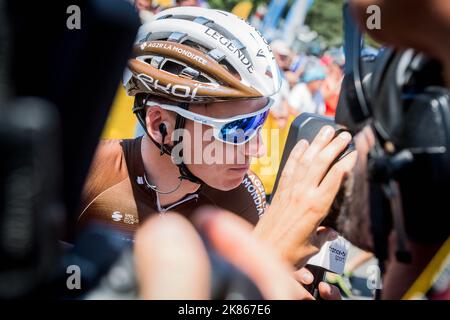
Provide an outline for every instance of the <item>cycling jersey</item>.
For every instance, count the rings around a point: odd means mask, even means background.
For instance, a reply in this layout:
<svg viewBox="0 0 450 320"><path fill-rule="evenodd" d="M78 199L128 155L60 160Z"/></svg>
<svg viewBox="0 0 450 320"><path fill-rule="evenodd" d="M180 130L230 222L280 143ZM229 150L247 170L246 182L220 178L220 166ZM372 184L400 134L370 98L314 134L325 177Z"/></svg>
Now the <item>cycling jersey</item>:
<svg viewBox="0 0 450 320"><path fill-rule="evenodd" d="M95 221L104 222L120 231L131 234L135 231L139 224L152 214L173 210L189 218L196 209L204 205L210 205L228 210L240 216L251 223L256 224L259 218L264 212L266 204L266 198L264 188L258 177L249 170L240 186L230 191L221 191L203 184L196 193L189 194L175 204L162 208L159 203L156 192L148 186L141 154L141 143L142 137L130 140L104 140L100 142L93 161L83 190L79 223L82 228L86 223Z"/></svg>

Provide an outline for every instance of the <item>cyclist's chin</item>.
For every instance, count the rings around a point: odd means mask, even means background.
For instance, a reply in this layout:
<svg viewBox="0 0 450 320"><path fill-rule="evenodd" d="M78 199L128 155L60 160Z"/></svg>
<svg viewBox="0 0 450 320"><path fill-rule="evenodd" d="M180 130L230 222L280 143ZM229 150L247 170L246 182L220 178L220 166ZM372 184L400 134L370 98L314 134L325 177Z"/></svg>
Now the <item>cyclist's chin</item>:
<svg viewBox="0 0 450 320"><path fill-rule="evenodd" d="M249 169L249 164L240 165L230 164L222 164L220 165L188 165L188 167L193 174L201 179L204 183L213 188L223 191L228 191L237 188L242 182Z"/></svg>
<svg viewBox="0 0 450 320"><path fill-rule="evenodd" d="M207 182L205 181L208 185L216 189L223 191L228 191L232 190L236 188L241 184L244 179L244 176L241 177L229 178L223 181L215 181Z"/></svg>
<svg viewBox="0 0 450 320"><path fill-rule="evenodd" d="M223 191L229 191L236 188L241 184L244 179L246 173L247 173L248 169L246 170L227 170L222 173L213 173L208 175L203 181L210 186L216 189Z"/></svg>

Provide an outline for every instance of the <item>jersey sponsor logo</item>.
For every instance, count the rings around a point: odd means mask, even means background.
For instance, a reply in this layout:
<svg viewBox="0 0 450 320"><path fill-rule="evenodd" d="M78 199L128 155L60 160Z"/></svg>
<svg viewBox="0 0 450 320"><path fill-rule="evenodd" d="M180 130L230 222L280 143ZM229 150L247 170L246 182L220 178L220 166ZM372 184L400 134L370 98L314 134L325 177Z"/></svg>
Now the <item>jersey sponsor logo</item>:
<svg viewBox="0 0 450 320"><path fill-rule="evenodd" d="M190 51L180 47L174 44L161 43L157 42L146 42L140 45L141 50L145 50L147 48L161 48L172 51L176 52L181 55L185 56L192 60L194 60L204 65L205 65L209 62L208 61L200 56Z"/></svg>
<svg viewBox="0 0 450 320"><path fill-rule="evenodd" d="M112 220L116 222L119 222L123 220L124 223L129 224L137 224L139 223L139 219L133 215L131 214L122 214L122 213L118 211L114 211L111 216Z"/></svg>
<svg viewBox="0 0 450 320"><path fill-rule="evenodd" d="M158 92L162 92L170 96L170 95L185 98L189 98L194 99L196 95L198 90L202 86L198 83L194 89L189 86L169 83L166 85L160 85L158 79L154 79L150 76L145 74L138 74L136 77L140 80L143 85L151 92L157 91Z"/></svg>
<svg viewBox="0 0 450 320"><path fill-rule="evenodd" d="M232 41L221 34L212 29L208 28L205 32L205 34L216 40L218 42L227 48L228 51L237 56L241 63L245 66L249 73L253 73L254 71L254 67L253 65L245 55L243 51L242 50L237 48Z"/></svg>
<svg viewBox="0 0 450 320"><path fill-rule="evenodd" d="M129 224L137 224L139 223L139 219L133 215L131 214L125 214L124 219L124 223Z"/></svg>
<svg viewBox="0 0 450 320"><path fill-rule="evenodd" d="M330 252L335 254L339 256L342 256L344 259L346 256L346 252L342 250L340 250L331 246L329 248Z"/></svg>
<svg viewBox="0 0 450 320"><path fill-rule="evenodd" d="M261 182L257 176L253 174L250 174L245 177L242 183L253 200L259 216L261 217L264 213L266 206L266 197L264 188Z"/></svg>
<svg viewBox="0 0 450 320"><path fill-rule="evenodd" d="M116 221L117 222L121 221L123 217L123 215L118 211L114 211L111 216L112 220Z"/></svg>

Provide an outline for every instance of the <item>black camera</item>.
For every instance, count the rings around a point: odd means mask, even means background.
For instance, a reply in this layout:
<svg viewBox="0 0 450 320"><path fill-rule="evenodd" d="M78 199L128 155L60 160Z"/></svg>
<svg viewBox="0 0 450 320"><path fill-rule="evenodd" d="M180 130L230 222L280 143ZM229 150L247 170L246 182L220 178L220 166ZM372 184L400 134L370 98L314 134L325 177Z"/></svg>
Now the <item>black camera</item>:
<svg viewBox="0 0 450 320"><path fill-rule="evenodd" d="M344 7L345 48L346 59L345 73L335 121L355 133L367 125L371 126L375 135L376 143L370 154L368 166L370 181L382 192L381 196L370 195L372 200L381 198L388 202L388 218L383 220L382 216L387 216L379 212L383 210L381 205L371 205L371 220L373 233L381 232L380 224L388 224L390 219L397 233L421 243L439 243L445 241L449 234L448 215L442 213L442 208L446 206L446 191L450 182L450 108L449 93L443 78L443 69L440 63L412 49L399 51L389 48L382 49L378 56L361 56L363 37L351 17L347 3ZM392 200L396 197L400 199L400 205L394 205ZM406 261L407 257L398 254L397 258Z"/></svg>

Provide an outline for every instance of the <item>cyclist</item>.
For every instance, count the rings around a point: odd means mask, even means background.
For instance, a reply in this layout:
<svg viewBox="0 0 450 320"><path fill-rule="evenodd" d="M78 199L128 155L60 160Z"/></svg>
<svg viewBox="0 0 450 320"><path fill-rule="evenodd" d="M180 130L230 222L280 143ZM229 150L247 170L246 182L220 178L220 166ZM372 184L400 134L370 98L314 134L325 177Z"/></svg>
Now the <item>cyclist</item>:
<svg viewBox="0 0 450 320"><path fill-rule="evenodd" d="M248 170L251 158L261 156L265 151L259 136L259 130L267 118L272 101L280 86L280 73L268 44L255 28L230 13L202 8L185 7L168 9L155 16L153 21L142 26L124 77L124 84L128 94L135 97L134 111L146 134L133 140L112 140L100 142L83 192L80 224L94 220L106 221L121 230L133 233L140 222L152 213L175 210L187 216L197 207L207 204L227 209L255 224L265 208L265 192L260 180ZM207 161L203 153L208 148L213 150L214 161ZM198 132L209 136L209 141L193 140Z"/></svg>

